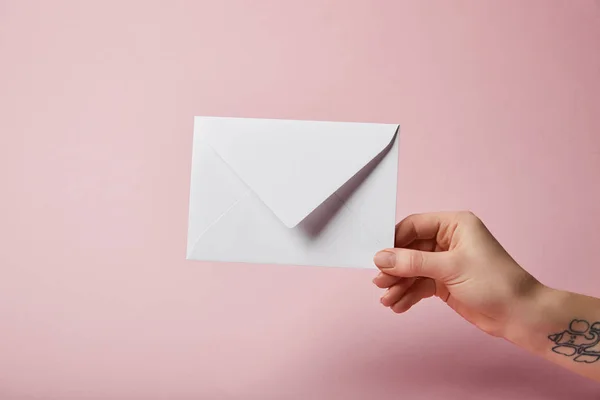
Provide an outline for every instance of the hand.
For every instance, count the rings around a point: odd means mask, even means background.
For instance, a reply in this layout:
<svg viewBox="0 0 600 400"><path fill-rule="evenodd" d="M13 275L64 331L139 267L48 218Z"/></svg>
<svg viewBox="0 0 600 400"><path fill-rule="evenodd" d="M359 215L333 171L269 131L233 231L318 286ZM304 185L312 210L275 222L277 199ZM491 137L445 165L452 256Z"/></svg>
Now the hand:
<svg viewBox="0 0 600 400"><path fill-rule="evenodd" d="M396 225L395 248L383 250L376 255L374 261L381 271L374 281L379 288L388 288L380 301L397 313L405 312L422 299L434 296L439 297L461 316L484 331L495 336L503 336L519 306L544 286L517 264L493 236L478 217L469 212L412 215Z"/></svg>

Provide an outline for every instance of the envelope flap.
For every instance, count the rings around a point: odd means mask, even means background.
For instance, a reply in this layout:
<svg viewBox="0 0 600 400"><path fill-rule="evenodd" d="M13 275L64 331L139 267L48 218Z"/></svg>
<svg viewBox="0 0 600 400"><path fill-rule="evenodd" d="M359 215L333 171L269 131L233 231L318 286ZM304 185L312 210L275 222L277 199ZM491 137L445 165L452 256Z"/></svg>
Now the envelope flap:
<svg viewBox="0 0 600 400"><path fill-rule="evenodd" d="M294 227L391 143L399 125L387 124L258 119L197 117L195 123L200 125L199 130L218 154L257 195L287 227Z"/></svg>

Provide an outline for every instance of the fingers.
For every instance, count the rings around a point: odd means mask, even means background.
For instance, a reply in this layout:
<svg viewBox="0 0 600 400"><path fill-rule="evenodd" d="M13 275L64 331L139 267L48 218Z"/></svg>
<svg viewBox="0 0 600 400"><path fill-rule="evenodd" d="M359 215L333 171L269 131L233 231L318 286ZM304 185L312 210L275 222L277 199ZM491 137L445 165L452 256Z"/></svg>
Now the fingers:
<svg viewBox="0 0 600 400"><path fill-rule="evenodd" d="M410 249L388 249L378 252L374 259L374 263L386 274L398 277L426 277L436 279L443 281L452 271L452 267L455 265L453 252L429 252Z"/></svg>
<svg viewBox="0 0 600 400"><path fill-rule="evenodd" d="M437 244L437 242L433 239L417 239L405 247L406 248L415 250L426 251L442 251Z"/></svg>
<svg viewBox="0 0 600 400"><path fill-rule="evenodd" d="M432 297L435 293L435 282L431 279L426 278L422 279L417 279L412 286L410 286L400 298L390 306L392 310L397 313L402 313L407 311L414 305L424 298ZM393 286L390 290L394 288Z"/></svg>
<svg viewBox="0 0 600 400"><path fill-rule="evenodd" d="M382 272L381 272L373 279L373 283L378 287L384 289L384 288L388 288L393 285L396 284L399 280L404 279L404 278L386 274Z"/></svg>
<svg viewBox="0 0 600 400"><path fill-rule="evenodd" d="M388 307L394 304L402 298L402 297L407 291L414 283L418 278L402 278L388 289L381 298L381 302L384 306Z"/></svg>
<svg viewBox="0 0 600 400"><path fill-rule="evenodd" d="M451 231L447 228L451 227L456 220L457 213L429 213L425 214L415 214L408 217L401 221L396 227L395 247L405 247L416 240L436 239L439 244L447 250L450 243L450 238L446 233Z"/></svg>

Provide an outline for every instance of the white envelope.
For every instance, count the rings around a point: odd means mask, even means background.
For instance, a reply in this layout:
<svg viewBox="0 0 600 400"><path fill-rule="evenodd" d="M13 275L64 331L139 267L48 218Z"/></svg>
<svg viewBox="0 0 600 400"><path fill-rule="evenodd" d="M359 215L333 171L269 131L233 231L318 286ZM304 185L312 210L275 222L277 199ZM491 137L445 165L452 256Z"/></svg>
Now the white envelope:
<svg viewBox="0 0 600 400"><path fill-rule="evenodd" d="M187 260L374 268L373 257L378 250L393 246L396 204L399 124L386 124L208 117L195 117L188 227Z"/></svg>

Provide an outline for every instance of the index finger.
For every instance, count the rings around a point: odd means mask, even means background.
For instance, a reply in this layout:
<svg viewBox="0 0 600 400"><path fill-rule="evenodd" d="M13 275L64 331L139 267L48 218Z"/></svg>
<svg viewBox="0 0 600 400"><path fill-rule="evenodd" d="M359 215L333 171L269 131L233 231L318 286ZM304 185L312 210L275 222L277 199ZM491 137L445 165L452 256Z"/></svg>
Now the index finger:
<svg viewBox="0 0 600 400"><path fill-rule="evenodd" d="M401 248L409 245L416 240L435 240L442 248L448 248L450 243L450 238L447 233L451 233L449 228L455 224L458 213L445 212L435 213L414 214L407 217L396 225L395 240L395 246Z"/></svg>

